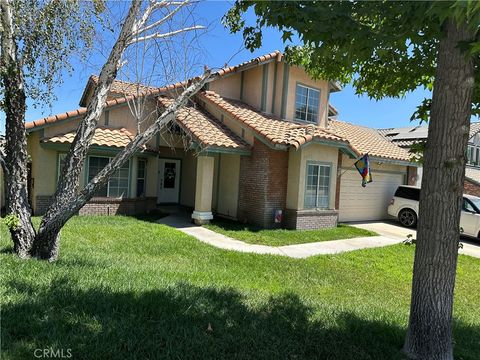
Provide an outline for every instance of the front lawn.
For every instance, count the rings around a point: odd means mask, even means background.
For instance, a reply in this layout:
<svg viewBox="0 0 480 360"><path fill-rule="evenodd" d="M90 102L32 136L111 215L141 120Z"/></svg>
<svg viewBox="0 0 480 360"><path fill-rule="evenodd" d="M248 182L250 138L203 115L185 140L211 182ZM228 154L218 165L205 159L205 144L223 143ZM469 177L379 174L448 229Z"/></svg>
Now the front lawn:
<svg viewBox="0 0 480 360"><path fill-rule="evenodd" d="M21 261L10 253L11 247L5 227L0 227L1 359L35 359L35 349L63 350L64 357L70 354L72 359L333 359L401 359L399 352L405 335L408 316L414 246L399 245L303 259L233 252L212 247L169 227L128 217L76 217L69 222L63 232L60 260L52 264L35 260ZM456 291L454 333L456 359L480 359L480 268L480 260L460 255Z"/></svg>
<svg viewBox="0 0 480 360"><path fill-rule="evenodd" d="M216 218L211 223L203 226L213 231L226 235L226 236L252 244L275 246L280 246L307 243L345 239L360 237L377 236L377 233L370 231L343 224L339 224L336 228L316 230L296 230L274 229L263 229L257 226L251 225L220 218Z"/></svg>

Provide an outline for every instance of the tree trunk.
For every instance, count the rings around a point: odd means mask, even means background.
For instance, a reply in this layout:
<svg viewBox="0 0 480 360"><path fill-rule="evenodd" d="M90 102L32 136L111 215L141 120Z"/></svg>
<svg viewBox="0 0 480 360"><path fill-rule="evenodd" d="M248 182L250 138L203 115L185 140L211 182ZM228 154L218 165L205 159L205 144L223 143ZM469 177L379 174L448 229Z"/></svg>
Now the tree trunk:
<svg viewBox="0 0 480 360"><path fill-rule="evenodd" d="M419 217L416 249L415 253L409 326L403 350L407 356L413 359L453 359L452 332L452 315L454 288L458 253L460 212L461 210L467 146L469 135L472 96L474 83L474 69L473 60L458 47L459 42L473 40L473 34L465 24L458 25L452 20L447 20L444 27L446 36L439 43L428 139L424 155L424 171L419 209Z"/></svg>
<svg viewBox="0 0 480 360"><path fill-rule="evenodd" d="M65 223L83 207L93 196L99 188L103 187L107 183L109 178L127 161L173 119L177 110L186 104L188 100L198 92L211 77L208 70L204 76L187 88L171 105L166 108L151 126L150 126L142 133L137 134L133 140L121 151L88 183L84 189L64 203L60 211L46 221L42 221L34 244L33 251L34 256L51 261L55 261L58 256L60 232Z"/></svg>
<svg viewBox="0 0 480 360"><path fill-rule="evenodd" d="M21 65L17 59L17 52L13 29L12 10L10 2L6 0L1 0L2 42L1 46L2 56L2 65L1 74L4 87L4 106L6 117L6 140L5 151L6 155L4 164L6 196L6 211L8 215L15 216L18 220L18 224L9 228L14 245L14 251L22 258L27 258L34 239L35 233L31 220L31 212L28 197L28 191L27 178L28 174L27 165L28 158L27 153L26 136L24 119L26 106L26 99Z"/></svg>
<svg viewBox="0 0 480 360"><path fill-rule="evenodd" d="M140 0L133 0L116 41L112 48L108 58L103 66L91 100L87 107L87 111L78 128L76 134L65 159L65 165L62 171L53 200L42 220L43 225L59 214L64 206L75 197L79 187L80 175L82 169L99 119L104 109L108 93L120 67L123 54L132 38L132 34L136 25L136 21L142 1Z"/></svg>

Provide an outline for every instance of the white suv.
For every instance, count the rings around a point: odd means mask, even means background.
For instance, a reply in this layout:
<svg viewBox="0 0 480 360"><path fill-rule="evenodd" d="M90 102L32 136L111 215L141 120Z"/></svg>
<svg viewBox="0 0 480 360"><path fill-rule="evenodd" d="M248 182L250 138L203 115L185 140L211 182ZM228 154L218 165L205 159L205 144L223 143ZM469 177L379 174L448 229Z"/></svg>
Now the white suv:
<svg viewBox="0 0 480 360"><path fill-rule="evenodd" d="M388 207L388 214L397 218L402 225L408 227L413 227L417 225L420 193L420 187L406 186L407 185L398 187ZM461 214L460 225L463 234L475 237L480 237L480 198L469 195L463 195L463 204Z"/></svg>

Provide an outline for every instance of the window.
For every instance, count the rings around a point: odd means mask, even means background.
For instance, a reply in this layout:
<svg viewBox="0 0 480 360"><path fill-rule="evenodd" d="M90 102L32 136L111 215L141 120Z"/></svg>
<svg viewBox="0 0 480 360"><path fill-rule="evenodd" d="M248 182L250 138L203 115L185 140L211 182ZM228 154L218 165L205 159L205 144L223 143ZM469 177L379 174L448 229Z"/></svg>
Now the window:
<svg viewBox="0 0 480 360"><path fill-rule="evenodd" d="M302 85L297 84L296 89L295 112L295 119L297 120L314 123L317 122L319 103L320 91L312 88L306 87Z"/></svg>
<svg viewBox="0 0 480 360"><path fill-rule="evenodd" d="M145 190L146 170L146 160L142 159L138 159L137 172L137 192L136 196L139 197L144 197L145 195Z"/></svg>
<svg viewBox="0 0 480 360"><path fill-rule="evenodd" d="M399 186L394 195L394 196L411 200L419 201L420 197L420 190L419 188Z"/></svg>
<svg viewBox="0 0 480 360"><path fill-rule="evenodd" d="M474 159L473 160L474 154L474 147L472 146L468 146L467 155L468 163L473 163Z"/></svg>
<svg viewBox="0 0 480 360"><path fill-rule="evenodd" d="M106 186L98 190L95 194L95 196L100 197L128 197L129 183L129 162L127 162L115 173L111 177ZM106 157L102 157L90 156L88 160L88 181L90 181L110 162L110 158Z"/></svg>
<svg viewBox="0 0 480 360"><path fill-rule="evenodd" d="M58 154L57 169L57 182L62 172L65 165L66 153L60 153Z"/></svg>
<svg viewBox="0 0 480 360"><path fill-rule="evenodd" d="M468 212L472 213L476 213L476 211L472 204L465 198L463 198L463 203L462 210Z"/></svg>
<svg viewBox="0 0 480 360"><path fill-rule="evenodd" d="M329 194L331 170L331 165L313 164L307 164L305 196L304 208L321 208L325 209L329 207Z"/></svg>

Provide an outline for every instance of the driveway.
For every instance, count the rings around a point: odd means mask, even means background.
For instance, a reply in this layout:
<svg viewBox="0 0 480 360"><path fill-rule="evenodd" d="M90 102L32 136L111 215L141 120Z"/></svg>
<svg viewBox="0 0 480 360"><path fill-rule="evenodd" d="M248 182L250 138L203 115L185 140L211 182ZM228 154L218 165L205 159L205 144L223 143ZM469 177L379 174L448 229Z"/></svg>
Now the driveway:
<svg viewBox="0 0 480 360"><path fill-rule="evenodd" d="M405 240L410 233L415 239L417 235L416 229L404 228L394 221L372 221L370 222L355 222L349 223L349 225L377 232L380 235L392 238ZM468 255L474 257L480 258L480 240L473 239L462 236L461 241L463 244L463 249L458 250L460 254Z"/></svg>

